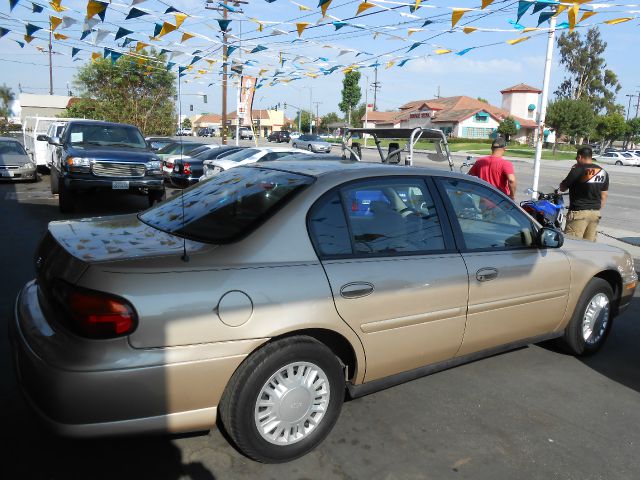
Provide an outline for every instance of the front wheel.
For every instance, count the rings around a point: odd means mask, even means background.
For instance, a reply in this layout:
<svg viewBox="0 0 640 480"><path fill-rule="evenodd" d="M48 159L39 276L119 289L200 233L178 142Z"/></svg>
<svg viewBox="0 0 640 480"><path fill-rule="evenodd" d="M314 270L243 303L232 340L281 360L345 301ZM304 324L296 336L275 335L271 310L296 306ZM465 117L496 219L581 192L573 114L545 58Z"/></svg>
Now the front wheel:
<svg viewBox="0 0 640 480"><path fill-rule="evenodd" d="M312 152L312 146L310 145L308 145L307 150L310 152Z"/></svg>
<svg viewBox="0 0 640 480"><path fill-rule="evenodd" d="M292 146L292 148L297 148L297 144L295 143L293 143Z"/></svg>
<svg viewBox="0 0 640 480"><path fill-rule="evenodd" d="M59 207L60 213L72 213L75 208L75 203L76 195L74 191L69 189L65 186L63 178L58 178Z"/></svg>
<svg viewBox="0 0 640 480"><path fill-rule="evenodd" d="M220 403L221 420L230 436L241 451L255 460L266 463L279 463L295 459L309 452L322 442L331 430L339 415L344 397L344 380L341 367L336 357L328 347L312 338L304 336L296 336L275 341L260 349L245 360L228 383Z"/></svg>
<svg viewBox="0 0 640 480"><path fill-rule="evenodd" d="M615 162L615 165L618 166L622 166L623 164L622 162L618 160L618 161Z"/></svg>
<svg viewBox="0 0 640 480"><path fill-rule="evenodd" d="M575 355L589 355L600 349L606 340L611 327L614 296L613 290L608 282L600 278L593 278L586 286L578 302L572 318L565 330L564 335L560 340L564 348Z"/></svg>

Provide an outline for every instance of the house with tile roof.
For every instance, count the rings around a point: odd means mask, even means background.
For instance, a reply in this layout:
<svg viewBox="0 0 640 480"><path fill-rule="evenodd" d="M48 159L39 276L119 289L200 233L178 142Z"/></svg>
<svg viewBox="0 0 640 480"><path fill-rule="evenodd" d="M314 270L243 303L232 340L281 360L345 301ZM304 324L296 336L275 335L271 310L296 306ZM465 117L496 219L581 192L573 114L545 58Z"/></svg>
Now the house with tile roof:
<svg viewBox="0 0 640 480"><path fill-rule="evenodd" d="M532 142L536 127L535 117L540 90L525 84L519 84L501 91L502 95L502 106L498 107L469 96L456 96L412 101L400 106L397 112L368 112L366 128L412 128L417 127L438 128L451 137L462 138L490 138L496 135L496 129L505 118L512 117L519 125L519 132L511 139L523 143Z"/></svg>
<svg viewBox="0 0 640 480"><path fill-rule="evenodd" d="M253 129L256 133L257 137L267 137L272 131L279 131L283 129L285 125L285 121L284 112L280 110L270 110L256 109L252 111ZM232 111L227 117L227 124L233 129L238 123L237 111ZM245 119L241 126L248 126L248 119Z"/></svg>

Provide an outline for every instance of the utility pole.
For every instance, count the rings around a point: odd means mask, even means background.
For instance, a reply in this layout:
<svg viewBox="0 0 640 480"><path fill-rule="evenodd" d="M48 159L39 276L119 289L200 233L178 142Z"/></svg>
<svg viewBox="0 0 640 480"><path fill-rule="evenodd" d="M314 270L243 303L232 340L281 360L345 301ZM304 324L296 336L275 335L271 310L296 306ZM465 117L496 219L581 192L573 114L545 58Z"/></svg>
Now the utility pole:
<svg viewBox="0 0 640 480"><path fill-rule="evenodd" d="M315 120L316 126L316 132L319 133L320 131L318 126L319 124L319 105L323 103L324 102L320 102L316 101L314 102L313 102L316 106L316 122Z"/></svg>
<svg viewBox="0 0 640 480"><path fill-rule="evenodd" d="M53 86L52 65L52 28L50 28L49 31L49 49L48 53L49 61L49 95L53 95Z"/></svg>
<svg viewBox="0 0 640 480"><path fill-rule="evenodd" d="M550 26L548 35L548 39L542 90L541 107L539 112L538 125L538 131L534 162L534 172L532 190L532 199L536 200L538 195L537 192L539 180L542 149L544 138L544 132L547 106L549 89L552 61L553 51L555 39L556 23L557 20L554 14L550 19ZM556 8L551 7L555 14Z"/></svg>
<svg viewBox="0 0 640 480"><path fill-rule="evenodd" d="M368 90L369 82L368 77L369 76L365 75L365 113L364 128L368 128ZM364 146L365 148L367 145L367 134L363 134L363 138Z"/></svg>
<svg viewBox="0 0 640 480"><path fill-rule="evenodd" d="M626 94L625 96L629 98L628 107L626 113L626 120L629 120L631 107L631 103L633 98L635 98L635 95L631 94ZM636 115L637 117L637 114Z"/></svg>
<svg viewBox="0 0 640 480"><path fill-rule="evenodd" d="M373 106L373 110L377 112L377 92L381 87L380 81L379 83L377 79L378 73L378 67L376 66L374 70L374 81L372 85L374 94Z"/></svg>
<svg viewBox="0 0 640 480"><path fill-rule="evenodd" d="M636 106L636 110L635 117L633 118L638 118L638 116L640 108L640 91L638 91L637 95L636 95L638 99L637 102Z"/></svg>

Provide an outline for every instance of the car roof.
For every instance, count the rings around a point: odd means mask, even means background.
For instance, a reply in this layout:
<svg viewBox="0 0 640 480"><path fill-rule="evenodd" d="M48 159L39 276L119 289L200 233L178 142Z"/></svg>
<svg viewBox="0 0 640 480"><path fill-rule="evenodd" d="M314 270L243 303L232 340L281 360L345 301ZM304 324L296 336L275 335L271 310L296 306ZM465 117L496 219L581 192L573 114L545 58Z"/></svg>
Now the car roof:
<svg viewBox="0 0 640 480"><path fill-rule="evenodd" d="M112 122L101 121L97 120L84 119L82 120L73 120L68 122L68 125L85 124L89 124L109 126L121 126L137 128L135 125L122 123Z"/></svg>

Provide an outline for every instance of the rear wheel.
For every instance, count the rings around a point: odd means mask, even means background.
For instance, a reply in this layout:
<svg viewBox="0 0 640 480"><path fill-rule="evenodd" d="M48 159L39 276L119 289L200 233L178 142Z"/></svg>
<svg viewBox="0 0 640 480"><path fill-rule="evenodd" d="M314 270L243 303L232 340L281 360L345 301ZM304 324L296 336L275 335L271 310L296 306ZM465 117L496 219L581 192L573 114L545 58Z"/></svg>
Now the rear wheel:
<svg viewBox="0 0 640 480"><path fill-rule="evenodd" d="M621 166L624 164L619 160L615 162L615 165L617 166Z"/></svg>
<svg viewBox="0 0 640 480"><path fill-rule="evenodd" d="M310 152L312 152L312 146L310 145L308 145L307 150Z"/></svg>
<svg viewBox="0 0 640 480"><path fill-rule="evenodd" d="M50 186L51 194L58 194L59 190L58 189L58 177L54 168L51 168L50 179Z"/></svg>
<svg viewBox="0 0 640 480"><path fill-rule="evenodd" d="M58 181L59 207L60 212L65 213L73 213L75 206L75 201L76 195L74 191L67 188L64 183L63 179L59 178Z"/></svg>
<svg viewBox="0 0 640 480"><path fill-rule="evenodd" d="M572 318L565 330L564 335L561 339L562 346L573 354L578 355L589 355L600 349L606 340L611 327L614 296L613 290L608 282L600 278L593 278L586 286L578 302Z"/></svg>
<svg viewBox="0 0 640 480"><path fill-rule="evenodd" d="M153 190L149 191L148 195L148 199L149 207L151 207L162 200L164 195L164 189L162 190Z"/></svg>
<svg viewBox="0 0 640 480"><path fill-rule="evenodd" d="M265 463L279 463L295 459L307 453L321 443L331 430L339 415L344 397L344 381L340 364L334 354L328 347L312 338L304 336L297 336L275 341L267 345L247 358L229 381L219 405L222 421L227 431L239 449L249 457Z"/></svg>

